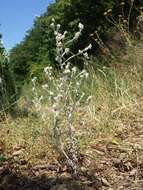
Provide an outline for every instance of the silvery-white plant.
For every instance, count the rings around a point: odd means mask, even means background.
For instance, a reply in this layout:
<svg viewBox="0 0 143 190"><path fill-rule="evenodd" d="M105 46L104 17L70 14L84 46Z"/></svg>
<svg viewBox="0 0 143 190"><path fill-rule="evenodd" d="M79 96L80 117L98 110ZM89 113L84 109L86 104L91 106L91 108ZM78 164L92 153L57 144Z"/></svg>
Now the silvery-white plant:
<svg viewBox="0 0 143 190"><path fill-rule="evenodd" d="M85 68L81 71L76 67L72 65L72 60L78 56L83 56L86 61L89 59L87 51L93 47L90 43L88 46L74 54L72 54L69 45L78 39L81 35L82 31L84 27L80 22L78 26L79 31L75 33L74 37L70 40L66 40L67 34L67 30L63 33L60 32L60 24L55 25L55 21L53 18L51 26L52 30L53 29L56 41L56 55L55 59L60 67L60 72L58 77L54 77L52 73L52 67L48 66L44 68L44 72L48 80L48 82L42 86L47 93L49 101L51 105L53 117L53 134L54 146L58 151L64 155L66 159L68 164L72 169L75 175L77 173L78 167L78 141L74 124L74 115L77 109L80 105L82 101L85 97L85 93L81 89L82 84L88 77L88 73ZM41 107L41 102L42 98L37 95L35 88L35 79L33 79L33 90L35 94L35 98L34 102L38 109L42 108ZM66 118L66 125L64 128L63 119ZM67 133L67 137L65 140L65 134L64 136L65 130ZM65 144L66 141L66 146Z"/></svg>
<svg viewBox="0 0 143 190"><path fill-rule="evenodd" d="M42 106L43 95L39 95L37 87L38 86L37 83L37 77L32 78L32 82L31 80L33 86L32 89L32 91L34 96L33 101L34 107L35 105L36 110L40 115L43 119L43 114L41 110Z"/></svg>

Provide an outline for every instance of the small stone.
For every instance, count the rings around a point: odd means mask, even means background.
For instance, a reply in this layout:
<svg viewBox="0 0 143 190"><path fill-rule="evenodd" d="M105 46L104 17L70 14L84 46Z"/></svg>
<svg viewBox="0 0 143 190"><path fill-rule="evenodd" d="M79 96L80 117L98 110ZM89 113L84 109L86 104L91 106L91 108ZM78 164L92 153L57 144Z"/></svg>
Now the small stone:
<svg viewBox="0 0 143 190"><path fill-rule="evenodd" d="M35 176L39 176L39 172L37 170L35 173Z"/></svg>
<svg viewBox="0 0 143 190"><path fill-rule="evenodd" d="M83 167L80 168L82 172L86 172L87 171L86 167L81 166Z"/></svg>
<svg viewBox="0 0 143 190"><path fill-rule="evenodd" d="M130 172L130 176L135 176L137 172L137 171L138 170L134 169Z"/></svg>
<svg viewBox="0 0 143 190"><path fill-rule="evenodd" d="M110 185L108 181L104 178L101 179L103 185L109 187Z"/></svg>
<svg viewBox="0 0 143 190"><path fill-rule="evenodd" d="M13 155L14 156L18 156L22 154L24 152L21 150L20 150L13 152L12 156Z"/></svg>

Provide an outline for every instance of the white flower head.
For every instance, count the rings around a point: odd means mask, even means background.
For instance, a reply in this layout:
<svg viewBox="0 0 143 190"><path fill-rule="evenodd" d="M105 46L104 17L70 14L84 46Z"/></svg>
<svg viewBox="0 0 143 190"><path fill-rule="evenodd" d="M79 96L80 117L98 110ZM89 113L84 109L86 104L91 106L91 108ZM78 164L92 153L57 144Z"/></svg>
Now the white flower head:
<svg viewBox="0 0 143 190"><path fill-rule="evenodd" d="M58 62L60 62L60 57L58 56L56 56L55 60Z"/></svg>
<svg viewBox="0 0 143 190"><path fill-rule="evenodd" d="M84 26L82 23L78 23L80 24L78 26L80 30L83 30Z"/></svg>
<svg viewBox="0 0 143 190"><path fill-rule="evenodd" d="M68 54L70 50L69 48L65 48L65 54Z"/></svg>
<svg viewBox="0 0 143 190"><path fill-rule="evenodd" d="M77 80L76 85L79 86L80 86L80 84Z"/></svg>
<svg viewBox="0 0 143 190"><path fill-rule="evenodd" d="M85 101L90 102L92 100L92 96L88 96L87 100Z"/></svg>
<svg viewBox="0 0 143 190"><path fill-rule="evenodd" d="M58 110L54 111L54 117L57 118L59 117L60 113L60 112L61 111Z"/></svg>
<svg viewBox="0 0 143 190"><path fill-rule="evenodd" d="M44 71L46 74L49 73L50 70L52 70L52 67L48 66L44 68Z"/></svg>
<svg viewBox="0 0 143 190"><path fill-rule="evenodd" d="M89 44L88 49L92 49L92 44Z"/></svg>
<svg viewBox="0 0 143 190"><path fill-rule="evenodd" d="M66 66L66 70L67 69L70 67L71 63L69 61Z"/></svg>
<svg viewBox="0 0 143 190"><path fill-rule="evenodd" d="M45 67L44 70L45 73L49 72L48 71L48 67Z"/></svg>
<svg viewBox="0 0 143 190"><path fill-rule="evenodd" d="M45 90L49 87L47 86L49 85L45 84L41 86L43 87L42 88Z"/></svg>
<svg viewBox="0 0 143 190"><path fill-rule="evenodd" d="M64 35L65 35L69 32L66 31L64 31Z"/></svg>
<svg viewBox="0 0 143 190"><path fill-rule="evenodd" d="M64 74L69 74L71 72L70 69L66 68L64 71Z"/></svg>
<svg viewBox="0 0 143 190"><path fill-rule="evenodd" d="M54 23L51 23L50 26L53 30L55 26Z"/></svg>
<svg viewBox="0 0 143 190"><path fill-rule="evenodd" d="M49 91L49 95L52 96L55 94L51 91Z"/></svg>
<svg viewBox="0 0 143 190"><path fill-rule="evenodd" d="M58 34L58 32L56 31L54 31L54 35L57 36Z"/></svg>
<svg viewBox="0 0 143 190"><path fill-rule="evenodd" d="M57 24L57 30L59 30L61 26L60 24Z"/></svg>
<svg viewBox="0 0 143 190"><path fill-rule="evenodd" d="M73 67L72 70L73 73L75 74L77 70L77 68L75 67Z"/></svg>
<svg viewBox="0 0 143 190"><path fill-rule="evenodd" d="M32 89L33 92L36 90L34 86Z"/></svg>
<svg viewBox="0 0 143 190"><path fill-rule="evenodd" d="M52 22L55 23L55 19L53 18L52 17Z"/></svg>
<svg viewBox="0 0 143 190"><path fill-rule="evenodd" d="M62 47L62 42L61 41L57 43L57 47L59 48Z"/></svg>
<svg viewBox="0 0 143 190"><path fill-rule="evenodd" d="M1 44L4 45L3 39L2 41L1 39Z"/></svg>
<svg viewBox="0 0 143 190"><path fill-rule="evenodd" d="M83 54L83 50L78 50L79 55L80 54Z"/></svg>
<svg viewBox="0 0 143 190"><path fill-rule="evenodd" d="M76 40L80 37L81 33L82 32L76 32L74 38Z"/></svg>
<svg viewBox="0 0 143 190"><path fill-rule="evenodd" d="M89 51L87 50L92 49L92 44L90 44L83 50L85 51Z"/></svg>
<svg viewBox="0 0 143 190"><path fill-rule="evenodd" d="M86 52L83 54L85 59L89 59L88 53Z"/></svg>
<svg viewBox="0 0 143 190"><path fill-rule="evenodd" d="M85 74L85 75L86 80L89 76L89 73L87 71Z"/></svg>
<svg viewBox="0 0 143 190"><path fill-rule="evenodd" d="M41 95L39 99L40 101L44 99L43 95Z"/></svg>
<svg viewBox="0 0 143 190"><path fill-rule="evenodd" d="M33 77L32 79L32 83L34 83L35 85L37 78L38 77Z"/></svg>

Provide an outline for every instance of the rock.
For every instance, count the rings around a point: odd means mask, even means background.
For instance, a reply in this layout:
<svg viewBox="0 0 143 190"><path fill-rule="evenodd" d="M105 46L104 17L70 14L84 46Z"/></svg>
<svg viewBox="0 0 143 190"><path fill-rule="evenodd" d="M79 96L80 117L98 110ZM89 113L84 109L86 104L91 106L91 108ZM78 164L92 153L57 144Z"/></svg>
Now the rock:
<svg viewBox="0 0 143 190"><path fill-rule="evenodd" d="M87 170L87 168L82 166L80 169L81 169L81 172L86 172Z"/></svg>
<svg viewBox="0 0 143 190"><path fill-rule="evenodd" d="M130 176L135 176L137 172L137 171L138 170L134 169L130 172Z"/></svg>
<svg viewBox="0 0 143 190"><path fill-rule="evenodd" d="M22 154L24 152L22 150L18 150L18 151L13 152L12 156L18 156Z"/></svg>
<svg viewBox="0 0 143 190"><path fill-rule="evenodd" d="M107 187L111 186L110 185L108 181L104 178L101 178L102 184Z"/></svg>

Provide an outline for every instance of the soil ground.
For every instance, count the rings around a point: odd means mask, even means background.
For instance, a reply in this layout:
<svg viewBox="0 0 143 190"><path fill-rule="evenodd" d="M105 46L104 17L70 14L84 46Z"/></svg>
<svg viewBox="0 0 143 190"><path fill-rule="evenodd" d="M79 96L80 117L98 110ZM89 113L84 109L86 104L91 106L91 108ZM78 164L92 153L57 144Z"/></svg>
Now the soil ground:
<svg viewBox="0 0 143 190"><path fill-rule="evenodd" d="M51 160L46 160L44 157L39 159L39 163L31 164L24 160L22 156L23 149L18 149L11 155L7 155L4 161L1 157L0 168L0 190L142 190L143 188L143 114L142 116L143 110L142 106L138 104L134 111L127 116L122 116L122 125L115 130L114 137L118 140L114 140L108 141L105 137L101 138L95 143L89 145L85 152L81 155L79 160L80 164L78 177L73 177L64 163ZM0 150L2 153L2 144ZM14 156L15 162L12 161Z"/></svg>

